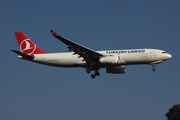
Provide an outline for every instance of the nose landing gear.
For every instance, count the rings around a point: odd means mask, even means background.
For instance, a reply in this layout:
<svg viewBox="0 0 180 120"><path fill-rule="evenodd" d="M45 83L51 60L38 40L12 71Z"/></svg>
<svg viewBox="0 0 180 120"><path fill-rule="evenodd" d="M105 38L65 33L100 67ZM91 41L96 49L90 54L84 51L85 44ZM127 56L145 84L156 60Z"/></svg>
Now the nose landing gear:
<svg viewBox="0 0 180 120"><path fill-rule="evenodd" d="M152 71L155 71L155 64L152 64L153 68L152 66Z"/></svg>

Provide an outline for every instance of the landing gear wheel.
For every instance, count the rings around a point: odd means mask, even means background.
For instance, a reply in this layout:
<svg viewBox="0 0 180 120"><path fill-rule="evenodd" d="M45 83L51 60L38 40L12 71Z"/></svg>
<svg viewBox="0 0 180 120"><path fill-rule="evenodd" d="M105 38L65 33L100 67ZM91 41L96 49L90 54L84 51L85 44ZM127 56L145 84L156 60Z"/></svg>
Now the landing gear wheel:
<svg viewBox="0 0 180 120"><path fill-rule="evenodd" d="M93 78L94 80L95 76L94 73L93 75L92 73L91 78Z"/></svg>
<svg viewBox="0 0 180 120"><path fill-rule="evenodd" d="M151 65L153 66L152 69L152 71L155 71L155 66L156 64Z"/></svg>
<svg viewBox="0 0 180 120"><path fill-rule="evenodd" d="M95 75L98 76L101 74L97 71L96 73L95 71Z"/></svg>
<svg viewBox="0 0 180 120"><path fill-rule="evenodd" d="M91 69L86 69L86 72L89 74L91 71Z"/></svg>

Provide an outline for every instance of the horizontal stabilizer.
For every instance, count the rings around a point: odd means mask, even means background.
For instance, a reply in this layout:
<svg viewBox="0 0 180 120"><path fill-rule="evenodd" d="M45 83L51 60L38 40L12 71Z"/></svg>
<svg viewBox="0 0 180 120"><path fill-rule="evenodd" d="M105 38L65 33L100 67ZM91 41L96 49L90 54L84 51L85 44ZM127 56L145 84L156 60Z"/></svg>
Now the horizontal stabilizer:
<svg viewBox="0 0 180 120"><path fill-rule="evenodd" d="M32 55L28 55L16 50L10 50L17 54L23 57L21 58L24 59L33 60L34 58L34 56Z"/></svg>

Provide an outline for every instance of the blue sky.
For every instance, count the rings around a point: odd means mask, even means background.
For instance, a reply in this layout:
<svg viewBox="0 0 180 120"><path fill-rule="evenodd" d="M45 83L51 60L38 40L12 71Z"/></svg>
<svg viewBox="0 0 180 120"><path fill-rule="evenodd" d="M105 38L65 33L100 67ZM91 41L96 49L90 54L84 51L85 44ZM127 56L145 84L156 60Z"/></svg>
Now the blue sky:
<svg viewBox="0 0 180 120"><path fill-rule="evenodd" d="M1 49L0 86L0 120L30 120L34 119L43 120L85 120L120 120L118 119L128 120L135 119L140 120L151 119L166 120L165 114L171 106L180 102L179 92L180 78L179 70L180 66L179 62L180 60L179 52L180 38L180 0L175 0L171 1L167 0L156 0L148 1L140 0L136 1L132 0L115 0L97 1L93 0L89 1L79 0L75 1L69 0L64 1L60 0L43 1L43 2L33 0L29 1L19 0L7 0L0 3L0 29ZM152 66L147 65L133 66L127 66L127 74L119 75L106 74L104 69L100 70L101 76L93 80L82 68L70 68L70 69L45 66L17 59L17 55L11 52L10 49L19 49L14 36L14 31L24 31L39 47L48 52L59 52L68 50L64 44L52 37L49 30L53 29L63 36L83 45L95 50L114 49L141 48L156 48L165 50L174 56L169 60L156 66L156 72L151 71Z"/></svg>

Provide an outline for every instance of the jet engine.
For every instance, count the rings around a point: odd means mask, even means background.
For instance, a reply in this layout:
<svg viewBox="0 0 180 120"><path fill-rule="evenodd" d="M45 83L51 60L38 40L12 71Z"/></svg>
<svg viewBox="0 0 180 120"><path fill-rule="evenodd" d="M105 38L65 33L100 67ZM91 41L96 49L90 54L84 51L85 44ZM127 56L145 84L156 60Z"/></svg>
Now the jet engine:
<svg viewBox="0 0 180 120"><path fill-rule="evenodd" d="M124 74L126 71L126 66L119 66L117 67L112 67L106 68L106 72L108 73L117 74Z"/></svg>
<svg viewBox="0 0 180 120"><path fill-rule="evenodd" d="M108 56L100 58L99 62L103 64L120 64L120 57L118 56Z"/></svg>

